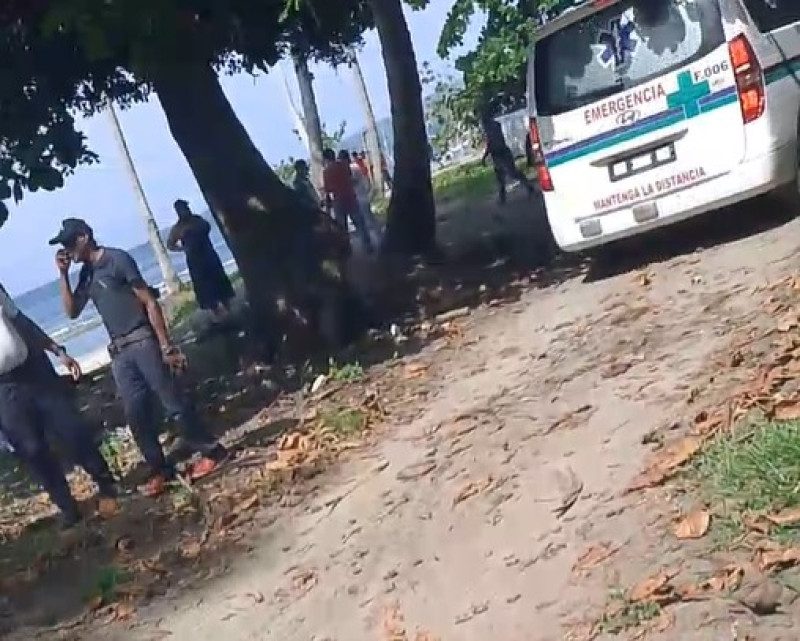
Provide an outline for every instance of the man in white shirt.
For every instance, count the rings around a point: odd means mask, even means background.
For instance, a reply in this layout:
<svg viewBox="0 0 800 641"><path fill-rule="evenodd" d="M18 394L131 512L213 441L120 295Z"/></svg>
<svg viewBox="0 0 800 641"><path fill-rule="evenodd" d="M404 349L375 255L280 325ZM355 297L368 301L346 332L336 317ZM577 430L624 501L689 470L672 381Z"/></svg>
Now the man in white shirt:
<svg viewBox="0 0 800 641"><path fill-rule="evenodd" d="M58 444L64 447L70 459L83 467L96 482L100 496L116 498L115 480L91 435L86 423L64 387L64 382L54 369L45 352L53 354L76 381L81 377L80 365L69 356L64 348L56 343L36 324L19 310L5 290L0 285L0 312L16 333L27 349L27 355L20 364L0 373L0 423L3 433L16 454L60 510L62 527L70 527L78 523L81 518L77 503L72 495L61 464L53 453L47 439L48 434L52 435Z"/></svg>

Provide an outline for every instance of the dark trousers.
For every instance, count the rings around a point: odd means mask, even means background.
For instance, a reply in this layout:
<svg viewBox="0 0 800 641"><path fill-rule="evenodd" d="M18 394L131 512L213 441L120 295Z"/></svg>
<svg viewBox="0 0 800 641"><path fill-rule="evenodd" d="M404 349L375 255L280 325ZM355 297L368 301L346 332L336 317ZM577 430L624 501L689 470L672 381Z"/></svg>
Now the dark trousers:
<svg viewBox="0 0 800 641"><path fill-rule="evenodd" d="M509 179L515 179L521 182L525 187L529 193L533 193L534 189L533 185L523 172L517 168L513 155L510 150L504 152L492 155L492 161L495 175L498 187L498 193L500 202L505 204L507 196L507 183Z"/></svg>
<svg viewBox="0 0 800 641"><path fill-rule="evenodd" d="M159 440L160 422L153 401L158 400L167 416L177 422L187 446L206 455L218 448L213 438L209 435L188 395L183 392L172 374L164 364L160 347L153 337L123 346L112 357L111 369L131 431L145 461L152 470L172 476L173 472L171 464L167 461Z"/></svg>
<svg viewBox="0 0 800 641"><path fill-rule="evenodd" d="M347 232L348 230L348 219L352 220L358 234L365 249L369 252L373 247L368 224L362 209L357 201L349 205L334 201L333 208L334 217L337 223Z"/></svg>
<svg viewBox="0 0 800 641"><path fill-rule="evenodd" d="M16 454L39 482L55 504L67 515L77 515L77 506L65 477L62 465L52 451L45 434L52 435L58 445L65 448L67 457L85 469L103 492L113 489L114 479L85 422L65 390L59 389L59 381L47 378L43 381L9 381L7 374L0 383L0 425Z"/></svg>

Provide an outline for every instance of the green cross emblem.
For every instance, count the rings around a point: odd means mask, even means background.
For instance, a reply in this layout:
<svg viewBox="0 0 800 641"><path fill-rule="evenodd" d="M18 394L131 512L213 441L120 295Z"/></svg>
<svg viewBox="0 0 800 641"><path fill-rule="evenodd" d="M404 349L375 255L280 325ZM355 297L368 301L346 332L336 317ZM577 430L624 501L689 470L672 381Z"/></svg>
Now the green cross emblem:
<svg viewBox="0 0 800 641"><path fill-rule="evenodd" d="M682 72L678 76L678 89L674 92L666 95L668 108L671 109L682 107L686 118L691 118L700 114L700 110L699 99L703 98L711 93L710 85L707 79L699 83L694 83L691 72L687 70Z"/></svg>

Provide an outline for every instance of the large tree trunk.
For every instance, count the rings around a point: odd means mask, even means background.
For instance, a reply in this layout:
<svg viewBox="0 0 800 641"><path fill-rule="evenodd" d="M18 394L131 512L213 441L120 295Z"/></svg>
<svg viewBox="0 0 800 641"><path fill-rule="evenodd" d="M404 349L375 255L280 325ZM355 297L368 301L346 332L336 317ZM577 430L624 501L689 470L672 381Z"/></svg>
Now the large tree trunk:
<svg viewBox="0 0 800 641"><path fill-rule="evenodd" d="M351 48L349 66L351 67L365 119L365 141L374 189L383 195L383 187L384 183L381 168L381 161L383 154L377 128L377 124L365 79L355 50Z"/></svg>
<svg viewBox="0 0 800 641"><path fill-rule="evenodd" d="M146 225L148 240L154 253L162 275L164 287L167 293L174 293L180 290L181 282L169 257L163 239L160 234L157 224L134 163L118 117L113 105L110 101L107 107L114 136L116 140L130 181L139 203L140 212Z"/></svg>
<svg viewBox="0 0 800 641"><path fill-rule="evenodd" d="M421 86L413 44L403 12L401 0L369 0L373 13L381 45L390 97L394 139L394 168L393 189L388 211L386 242L387 249L408 254L421 254L436 251L436 230L435 207L431 181L431 174Z"/></svg>
<svg viewBox="0 0 800 641"><path fill-rule="evenodd" d="M322 183L323 161L322 155L323 149L322 126L313 86L313 76L309 68L306 58L299 54L294 54L292 58L297 78L303 114L303 123L306 133L310 157L310 165L312 181L318 191L322 192Z"/></svg>
<svg viewBox="0 0 800 641"><path fill-rule="evenodd" d="M226 97L215 72L210 66L184 64L172 68L164 66L151 76L174 139L182 151L215 218L227 232L229 244L242 276L251 306L263 336L271 339L270 349L276 349L275 337L288 339L292 345L311 346L316 337L315 310L320 297L332 291L341 292L344 287L339 268L342 255L341 237L320 212L309 208L275 174L253 143Z"/></svg>

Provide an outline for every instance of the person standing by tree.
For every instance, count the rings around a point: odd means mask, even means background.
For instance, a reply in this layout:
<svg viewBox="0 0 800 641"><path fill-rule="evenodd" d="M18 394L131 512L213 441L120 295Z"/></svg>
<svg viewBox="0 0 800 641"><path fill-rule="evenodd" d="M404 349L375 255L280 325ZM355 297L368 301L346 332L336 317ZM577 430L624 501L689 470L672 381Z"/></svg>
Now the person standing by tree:
<svg viewBox="0 0 800 641"><path fill-rule="evenodd" d="M507 144L500 124L486 113L482 118L482 124L485 136L486 146L481 162L484 166L487 158L491 157L498 188L499 202L505 204L507 196L507 179L516 179L524 185L530 196L534 193L535 189L533 185L525 175L517 168L513 154Z"/></svg>
<svg viewBox="0 0 800 641"><path fill-rule="evenodd" d="M324 150L323 155L324 164L323 179L326 203L326 208L332 213L335 220L346 232L348 228L348 221L352 220L364 246L365 251L372 254L374 250L368 227L360 209L352 178L351 170L348 162L337 160L335 152L329 148Z"/></svg>
<svg viewBox="0 0 800 641"><path fill-rule="evenodd" d="M45 352L52 353L76 382L82 376L79 364L69 356L64 348L53 341L42 329L19 310L4 288L0 285L0 422L4 435L14 454L41 484L53 503L60 509L61 526L67 528L77 524L82 519L77 503L71 492L61 464L53 453L46 435L53 435L56 444L62 446L72 462L77 463L87 471L96 484L101 497L114 499L117 494L115 480L93 439L87 424L70 398L62 380L55 371Z"/></svg>
<svg viewBox="0 0 800 641"><path fill-rule="evenodd" d="M210 239L211 226L208 221L192 212L187 201L179 199L173 205L179 221L172 227L167 240L167 247L172 251L180 251L184 253L196 300L199 308L210 312L215 323L221 324L229 320L229 305L235 294L233 287L221 261Z"/></svg>
<svg viewBox="0 0 800 641"><path fill-rule="evenodd" d="M295 175L292 182L292 187L308 206L315 208L320 208L320 198L310 179L310 170L308 164L305 160L299 159L294 162L294 167Z"/></svg>
<svg viewBox="0 0 800 641"><path fill-rule="evenodd" d="M159 441L159 431L152 409L152 394L157 397L169 417L175 419L181 428L183 443L175 450L199 452L202 456L189 470L190 477L196 479L211 473L226 456L226 449L212 438L187 395L178 386L174 373L186 365L181 353L171 342L162 310L151 289L144 280L134 259L126 251L98 245L90 226L82 219L68 218L63 221L60 232L49 241L51 245L62 245L54 257L60 276L60 290L64 309L71 319L77 318L91 299L110 336L111 369L129 425L151 475L143 490L146 495L154 496L163 492L167 482L175 477L176 471L172 463L167 460ZM77 284L73 290L69 280L68 270L71 262L82 264Z"/></svg>

